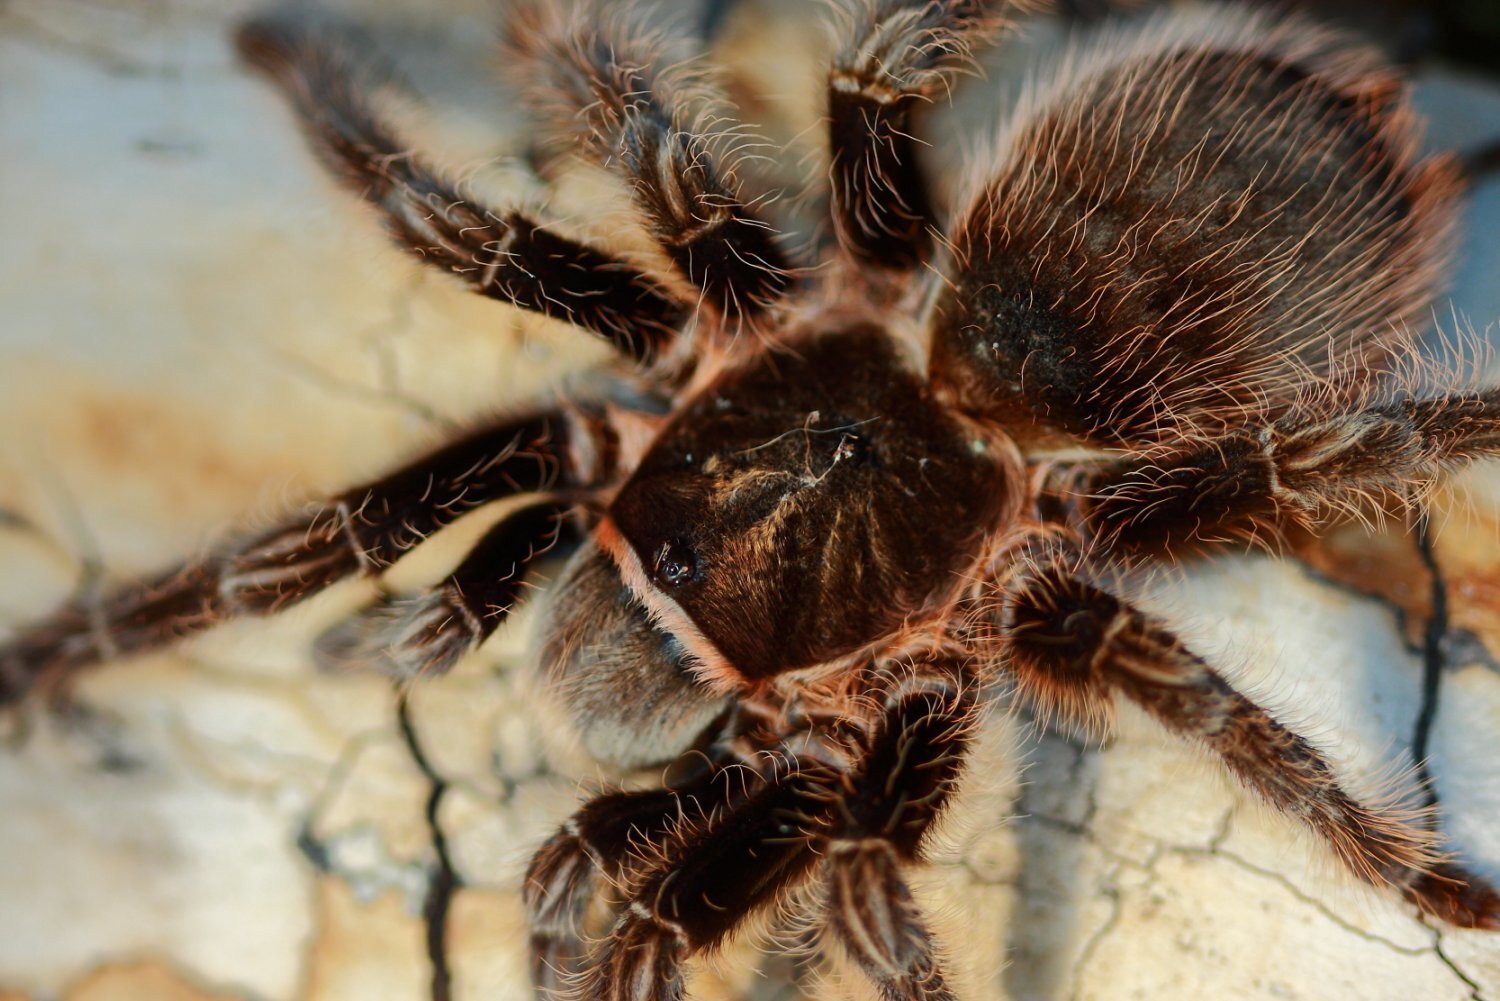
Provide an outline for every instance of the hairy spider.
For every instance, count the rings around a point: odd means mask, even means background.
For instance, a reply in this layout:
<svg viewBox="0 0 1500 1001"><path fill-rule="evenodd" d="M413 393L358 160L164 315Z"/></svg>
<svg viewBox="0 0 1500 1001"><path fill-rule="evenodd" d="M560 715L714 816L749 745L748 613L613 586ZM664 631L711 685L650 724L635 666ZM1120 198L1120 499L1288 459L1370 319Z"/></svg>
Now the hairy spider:
<svg viewBox="0 0 1500 1001"><path fill-rule="evenodd" d="M680 996L680 964L803 887L829 937L886 997L950 997L934 942L905 882L953 791L984 704L1009 683L1048 712L1097 731L1121 695L1174 732L1205 743L1240 781L1316 833L1355 874L1453 925L1495 927L1500 897L1445 857L1424 817L1347 793L1322 753L1233 688L1162 623L1131 605L1127 569L1314 528L1375 494L1406 503L1443 470L1496 448L1493 392L1416 398L1376 382L1433 296L1450 238L1458 176L1448 160L1419 158L1402 86L1375 58L1318 29L1222 9L1178 16L1078 57L1026 100L944 225L918 165L912 119L1002 27L1013 6L888 0L852 8L828 83L832 244L817 262L798 261L741 191L699 81L629 17L529 6L514 16L507 60L560 143L577 145L623 175L661 252L656 270L560 234L518 208L483 208L395 138L365 98L371 74L332 36L266 21L244 27L240 50L289 93L324 163L378 211L400 244L483 294L579 325L616 346L625 360L594 394L556 400L479 428L400 470L164 574L65 607L0 649L0 698L11 703L89 663L154 648L233 616L274 613L345 577L380 575L414 545L471 510L506 499L508 511L446 578L417 596L383 599L323 639L330 659L379 663L401 679L445 671L501 624L535 555L566 541L574 551L549 600L540 657L591 753L624 768L681 760L662 789L595 797L537 853L526 884L538 991L612 999Z"/></svg>

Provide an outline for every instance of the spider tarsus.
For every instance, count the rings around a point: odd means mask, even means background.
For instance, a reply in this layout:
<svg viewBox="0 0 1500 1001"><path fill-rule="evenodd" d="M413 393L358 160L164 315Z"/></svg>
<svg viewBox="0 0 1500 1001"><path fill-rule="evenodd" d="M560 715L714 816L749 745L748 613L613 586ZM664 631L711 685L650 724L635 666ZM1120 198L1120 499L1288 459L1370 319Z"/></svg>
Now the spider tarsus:
<svg viewBox="0 0 1500 1001"><path fill-rule="evenodd" d="M315 644L315 653L323 666L336 669L375 669L401 680L446 674L459 659L485 641L507 617L525 585L528 565L564 541L572 542L578 534L565 506L546 498L508 513L471 549L459 566L443 580L419 594L385 597L324 633Z"/></svg>
<svg viewBox="0 0 1500 1001"><path fill-rule="evenodd" d="M659 246L727 327L758 318L780 301L793 287L791 264L774 231L741 197L733 152L725 148L742 137L729 134L716 135L711 123L717 98L711 88L671 55L672 40L649 35L630 20L634 13L585 3L565 12L533 3L515 7L507 25L505 57L510 74L544 121L554 123L552 146L582 146L599 162L622 175Z"/></svg>
<svg viewBox="0 0 1500 1001"><path fill-rule="evenodd" d="M835 845L829 856L828 927L857 965L876 985L885 1001L956 1001L934 959L934 943L921 918L920 909L900 873L896 853L889 843L873 841Z"/></svg>
<svg viewBox="0 0 1500 1001"><path fill-rule="evenodd" d="M1021 10L1023 3L980 3L964 0L859 0L852 9L842 49L829 69L826 92L832 187L832 213L840 245L866 268L899 273L917 268L933 254L936 215L920 160L921 142L915 137L913 119L921 107L932 102L970 62L974 48L989 40L1004 23L1000 13Z"/></svg>
<svg viewBox="0 0 1500 1001"><path fill-rule="evenodd" d="M1500 930L1500 893L1491 882L1453 863L1440 863L1419 874L1402 888L1403 895L1424 914L1453 927L1493 931Z"/></svg>
<svg viewBox="0 0 1500 1001"><path fill-rule="evenodd" d="M225 618L225 607L218 592L216 570L210 561L196 561L159 575L79 595L36 623L28 625L0 647L0 706L17 703L38 691L63 702L72 676L82 668L166 646L182 637L214 626Z"/></svg>

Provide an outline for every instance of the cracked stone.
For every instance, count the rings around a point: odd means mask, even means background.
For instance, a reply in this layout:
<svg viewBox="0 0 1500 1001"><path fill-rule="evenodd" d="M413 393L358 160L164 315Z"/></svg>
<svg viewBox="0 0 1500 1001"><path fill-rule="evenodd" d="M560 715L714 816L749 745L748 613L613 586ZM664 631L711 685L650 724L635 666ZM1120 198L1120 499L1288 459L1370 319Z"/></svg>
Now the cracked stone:
<svg viewBox="0 0 1500 1001"><path fill-rule="evenodd" d="M441 437L443 426L539 396L605 352L583 336L464 294L388 250L374 221L339 196L310 162L280 102L231 63L227 22L259 2L13 0L0 6L0 84L7 155L0 244L27 247L1 272L0 621L22 622L68 593L86 563L118 576L148 571L313 494L369 476ZM110 721L105 739L38 724L22 747L0 752L0 999L102 998L429 999L432 973L424 916L439 831L464 886L450 896L443 943L456 1000L527 998L519 877L529 852L609 773L586 761L527 676L528 622L518 620L446 678L428 680L411 695L413 727L443 790L434 831L425 814L434 787L400 738L388 679L317 671L311 640L372 591L342 587L279 620L236 623L171 654L112 667L81 681L78 697ZM974 768L987 788L915 885L977 998L1369 998L1372 984L1388 996L1500 998L1500 937L1446 930L1438 940L1402 903L1353 885L1312 841L1238 791L1212 762L1127 713L1118 738L1099 751L998 721L999 757ZM1428 589L1400 530L1348 543L1325 577L1259 557L1228 560L1154 587L1161 610L1209 655L1312 731L1350 773L1371 776L1401 757L1415 711ZM521 147L503 92L486 81L492 0L342 0L350 20L371 24L438 109L412 126L487 191L516 191L523 173L490 162ZM1446 831L1486 871L1500 875L1500 791L1490 750L1500 729L1500 674L1477 656L1456 656L1447 670L1431 749ZM1449 586L1452 625L1500 648L1500 479L1493 465L1466 475L1454 490L1477 504L1441 520L1435 548ZM836 989L777 987L791 975L744 942L691 976L700 998L838 997ZM1493 286L1500 185L1478 192L1476 233L1461 253L1460 300L1481 327L1500 315ZM731 19L776 52L809 52L815 38L789 3L765 18L763 0L745 0ZM808 81L775 129L807 145L818 71L761 60L742 75ZM1438 109L1500 109L1495 85L1435 76L1423 97ZM550 202L559 215L587 226L617 194L574 178ZM416 585L484 527L475 520L395 576L393 587ZM1471 141L1479 118L1450 115L1435 140Z"/></svg>
<svg viewBox="0 0 1500 1001"><path fill-rule="evenodd" d="M87 974L83 979L68 987L60 997L60 1001L238 1001L243 995L230 991L221 991L193 982L177 970L157 960L138 960L103 967Z"/></svg>
<svg viewBox="0 0 1500 1001"><path fill-rule="evenodd" d="M1500 775L1496 771L1492 744L1476 743L1472 735L1496 732L1500 725L1500 686L1495 685L1495 673L1486 666L1471 666L1450 672L1445 678L1442 702L1431 746L1432 767L1441 804L1443 826L1466 857L1492 861L1500 856L1500 826L1484 818L1500 815ZM1495 948L1495 958L1500 961L1500 947Z"/></svg>
<svg viewBox="0 0 1500 1001"><path fill-rule="evenodd" d="M1440 527L1434 546L1437 559L1448 581L1451 623L1454 628L1468 630L1479 638L1493 657L1500 656L1500 551L1497 551L1494 526L1500 518L1500 470L1488 463L1466 471L1435 499L1435 506L1444 513L1438 521Z"/></svg>
<svg viewBox="0 0 1500 1001"><path fill-rule="evenodd" d="M455 867L469 886L512 889L520 884L525 872L531 850L552 835L561 818L577 806L576 787L559 783L543 808L518 810L512 802L504 804L462 786L452 788L444 799L439 821L447 834Z"/></svg>
<svg viewBox="0 0 1500 1001"><path fill-rule="evenodd" d="M514 893L465 888L454 894L450 916L452 931L448 944L453 973L455 996L461 998L514 998L518 1001L531 1001L517 986L528 983L528 962L524 947L527 937L524 909Z"/></svg>
<svg viewBox="0 0 1500 1001"><path fill-rule="evenodd" d="M1451 964L1456 973L1474 985L1472 997L1478 1001L1491 1001L1500 996L1500 955L1489 935L1482 932L1454 930L1445 930L1438 937L1438 944L1446 961Z"/></svg>
<svg viewBox="0 0 1500 1001"><path fill-rule="evenodd" d="M400 869L426 857L430 848L430 836L423 814L429 791L428 781L411 758L403 741L394 733L367 743L313 818L312 833L324 844L347 832L359 832L362 840L368 837L365 832L374 832L373 844L378 845L378 867Z"/></svg>
<svg viewBox="0 0 1500 1001"><path fill-rule="evenodd" d="M516 687L512 679L500 678L486 670L466 670L461 665L440 685L420 685L411 690L408 699L413 726L422 743L423 751L435 771L450 781L470 786L486 798L497 801L506 793L502 775L524 774L540 767L535 752L514 747L515 756L505 755L497 775L497 758L496 733L506 716L504 707L515 702Z"/></svg>
<svg viewBox="0 0 1500 1001"><path fill-rule="evenodd" d="M263 997L290 997L297 982L300 946L310 927L305 873L285 833L296 809L257 791L216 782L181 758L169 727L147 712L126 712L114 705L143 764L123 774L101 771L73 761L53 727L38 727L20 752L8 752L0 768L0 797L7 805L0 831L7 862L0 872L0 978L6 985L40 993L57 992L104 958L156 954L189 977L250 990ZM139 677L133 701L150 696L149 679Z"/></svg>
<svg viewBox="0 0 1500 1001"><path fill-rule="evenodd" d="M368 900L357 895L341 879L320 879L316 891L317 932L309 950L305 987L296 995L311 1001L337 1001L354 998L376 998L404 1001L426 998L427 969L423 923L404 893L388 891Z"/></svg>
<svg viewBox="0 0 1500 1001"><path fill-rule="evenodd" d="M1153 878L1137 886L1119 886L1120 917L1108 934L1099 940L1087 965L1079 970L1070 996L1078 1001L1120 1001L1168 997L1281 998L1317 1001L1330 997L1369 998L1373 988L1382 996L1458 1001L1468 997L1468 990L1430 950L1414 954L1393 949L1389 943L1361 935L1329 919L1315 908L1301 907L1290 892L1221 858L1166 855L1153 868ZM1209 898L1185 890L1212 880L1219 892Z"/></svg>

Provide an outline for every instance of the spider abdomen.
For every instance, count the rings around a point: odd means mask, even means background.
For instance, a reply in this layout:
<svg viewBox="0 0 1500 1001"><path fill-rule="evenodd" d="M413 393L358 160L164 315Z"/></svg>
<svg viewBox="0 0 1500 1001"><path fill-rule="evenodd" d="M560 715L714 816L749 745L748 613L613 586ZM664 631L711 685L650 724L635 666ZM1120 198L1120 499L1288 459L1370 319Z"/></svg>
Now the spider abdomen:
<svg viewBox="0 0 1500 1001"><path fill-rule="evenodd" d="M959 573L976 564L979 540L1013 512L1019 474L1012 471L1004 442L938 405L886 332L871 324L797 340L785 353L768 353L721 376L681 408L614 500L600 537L638 598L706 664L708 672L752 680L833 660L879 641L958 588Z"/></svg>
<svg viewBox="0 0 1500 1001"><path fill-rule="evenodd" d="M1186 433L1219 432L1256 413L1274 417L1331 361L1370 361L1430 303L1449 248L1457 181L1448 160L1419 158L1411 110L1397 81L1368 53L1334 47L1329 34L1294 22L1269 30L1252 15L1219 12L1213 30L1175 25L1155 46L1109 51L1011 136L1012 158L975 196L954 233L964 267L956 289L939 305L933 372L958 387L968 406L1004 420L1043 423L1070 435L1126 445L1150 444Z"/></svg>

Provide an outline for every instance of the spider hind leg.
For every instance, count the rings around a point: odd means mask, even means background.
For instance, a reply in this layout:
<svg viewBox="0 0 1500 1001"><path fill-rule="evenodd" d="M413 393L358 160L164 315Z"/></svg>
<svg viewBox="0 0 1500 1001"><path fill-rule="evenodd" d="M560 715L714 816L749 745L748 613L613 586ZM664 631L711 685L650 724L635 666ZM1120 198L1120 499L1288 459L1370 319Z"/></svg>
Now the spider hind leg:
<svg viewBox="0 0 1500 1001"><path fill-rule="evenodd" d="M1043 500L1085 538L1115 555L1174 556L1248 540L1275 550L1290 529L1319 529L1342 514L1383 514L1370 500L1391 499L1415 514L1425 488L1470 461L1500 453L1500 390L1489 390L1386 403L1344 412L1301 411L1169 454L1129 455L1109 461L1056 466L1043 487Z"/></svg>
<svg viewBox="0 0 1500 1001"><path fill-rule="evenodd" d="M998 33L1004 22L1000 12L1026 9L1023 2L980 3L973 0L858 0L843 31L843 46L830 66L825 89L831 168L833 222L842 247L863 265L900 272L919 268L933 253L937 214L918 156L922 143L913 133L913 121L923 105L939 100L971 59L972 51Z"/></svg>
<svg viewBox="0 0 1500 1001"><path fill-rule="evenodd" d="M999 613L999 633L1021 688L1048 708L1066 712L1079 701L1064 696L1069 687L1087 691L1087 705L1107 706L1114 693L1127 697L1174 734L1202 744L1217 756L1238 780L1272 807L1303 824L1323 840L1349 871L1368 884L1398 891L1424 913L1459 927L1500 929L1500 894L1483 878L1449 861L1422 811L1394 803L1362 802L1348 792L1326 755L1235 688L1161 624L1079 576L1068 559L1056 552L1043 555L1004 584Z"/></svg>

